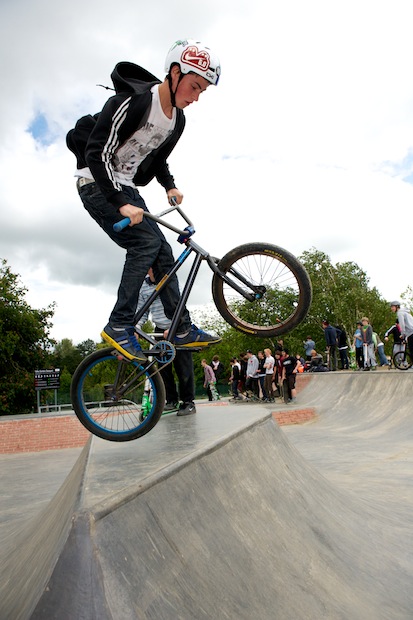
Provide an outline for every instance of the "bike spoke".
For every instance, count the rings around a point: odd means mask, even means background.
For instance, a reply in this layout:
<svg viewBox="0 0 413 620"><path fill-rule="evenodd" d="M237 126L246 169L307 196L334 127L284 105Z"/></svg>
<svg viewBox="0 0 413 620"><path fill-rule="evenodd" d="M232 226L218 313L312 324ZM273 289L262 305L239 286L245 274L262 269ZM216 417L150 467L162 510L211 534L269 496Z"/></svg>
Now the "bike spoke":
<svg viewBox="0 0 413 620"><path fill-rule="evenodd" d="M141 366L109 351L104 350L90 356L90 362L86 359L83 368L79 370L73 384L73 396L75 411L82 423L95 434L106 439L117 441L122 441L134 438L143 434L153 427L162 412L164 397L163 383L157 374L157 368L153 364L146 367ZM144 397L150 390L152 394L152 403L143 416L143 407Z"/></svg>

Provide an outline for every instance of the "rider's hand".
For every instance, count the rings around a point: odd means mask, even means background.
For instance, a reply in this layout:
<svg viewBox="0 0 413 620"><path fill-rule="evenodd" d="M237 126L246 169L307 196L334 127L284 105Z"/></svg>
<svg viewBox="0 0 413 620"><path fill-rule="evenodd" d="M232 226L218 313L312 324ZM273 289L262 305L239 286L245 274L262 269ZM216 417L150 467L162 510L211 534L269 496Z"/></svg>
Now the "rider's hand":
<svg viewBox="0 0 413 620"><path fill-rule="evenodd" d="M123 217L129 217L132 222L128 226L132 226L142 223L144 210L141 208L131 204L126 204L119 208L119 211Z"/></svg>
<svg viewBox="0 0 413 620"><path fill-rule="evenodd" d="M183 199L183 195L177 188L173 188L173 189L168 190L167 195L168 202L172 205L176 202L176 204L180 205L181 204Z"/></svg>

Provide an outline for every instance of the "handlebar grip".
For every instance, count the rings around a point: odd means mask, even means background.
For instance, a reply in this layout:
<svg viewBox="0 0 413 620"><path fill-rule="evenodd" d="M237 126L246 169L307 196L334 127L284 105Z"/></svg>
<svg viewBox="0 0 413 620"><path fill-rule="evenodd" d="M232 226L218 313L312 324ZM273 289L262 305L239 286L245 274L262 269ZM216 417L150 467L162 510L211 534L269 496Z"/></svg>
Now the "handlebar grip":
<svg viewBox="0 0 413 620"><path fill-rule="evenodd" d="M131 221L129 217L126 217L113 225L113 230L116 232L120 232L125 228L131 223Z"/></svg>

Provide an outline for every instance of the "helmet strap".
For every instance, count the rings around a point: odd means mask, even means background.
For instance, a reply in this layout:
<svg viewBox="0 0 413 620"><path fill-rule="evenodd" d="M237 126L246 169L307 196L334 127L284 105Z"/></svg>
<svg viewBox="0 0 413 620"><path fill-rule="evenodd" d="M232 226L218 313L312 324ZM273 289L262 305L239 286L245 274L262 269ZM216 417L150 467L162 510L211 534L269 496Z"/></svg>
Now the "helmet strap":
<svg viewBox="0 0 413 620"><path fill-rule="evenodd" d="M172 79L171 72L169 72L167 77L169 86L170 97L171 101L172 107L176 107L176 93L178 89L179 85L181 81L184 76L184 75L181 70L180 73L175 91L173 91L172 86Z"/></svg>

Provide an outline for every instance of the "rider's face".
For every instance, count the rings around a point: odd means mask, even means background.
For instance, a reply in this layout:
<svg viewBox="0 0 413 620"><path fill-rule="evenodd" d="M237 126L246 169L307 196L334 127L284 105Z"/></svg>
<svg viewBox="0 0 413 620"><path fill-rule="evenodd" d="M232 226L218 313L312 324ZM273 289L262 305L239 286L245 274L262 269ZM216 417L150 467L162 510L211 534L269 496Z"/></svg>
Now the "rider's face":
<svg viewBox="0 0 413 620"><path fill-rule="evenodd" d="M193 103L198 101L200 94L203 93L210 84L205 78L196 74L190 73L184 76L179 83L175 92L175 99L176 107L182 109Z"/></svg>

